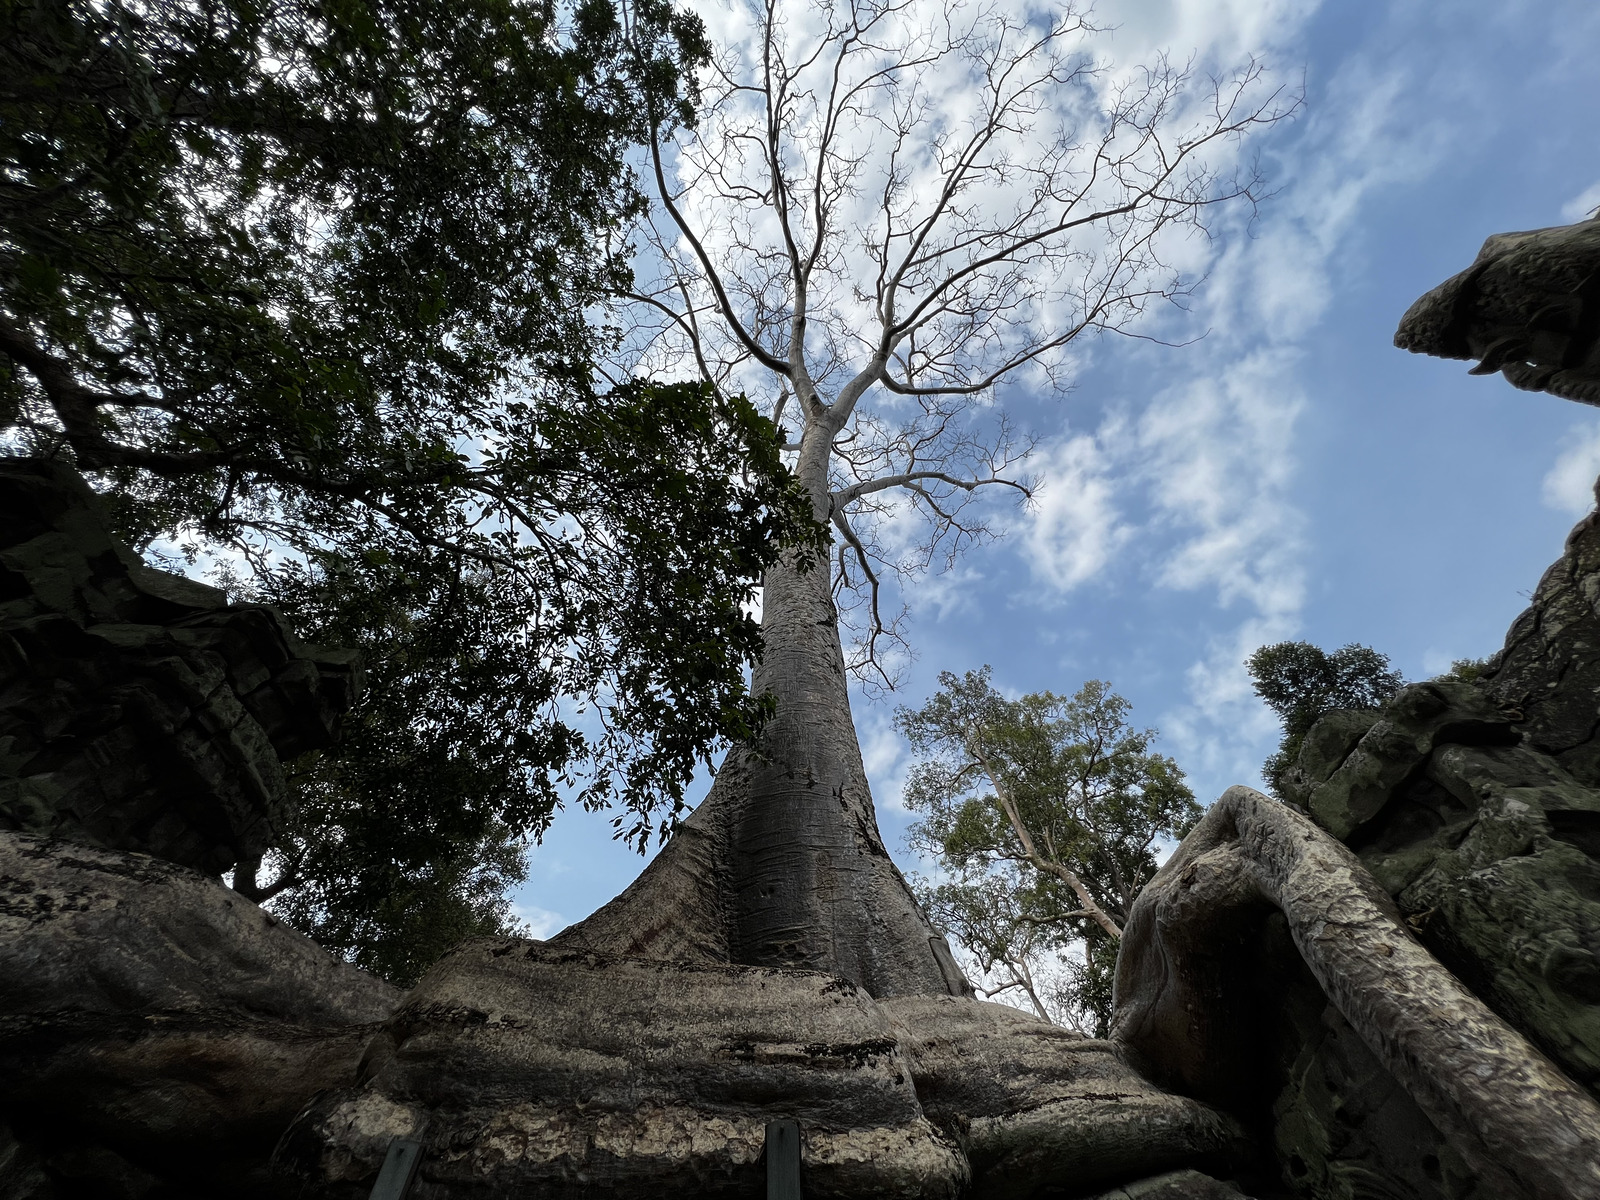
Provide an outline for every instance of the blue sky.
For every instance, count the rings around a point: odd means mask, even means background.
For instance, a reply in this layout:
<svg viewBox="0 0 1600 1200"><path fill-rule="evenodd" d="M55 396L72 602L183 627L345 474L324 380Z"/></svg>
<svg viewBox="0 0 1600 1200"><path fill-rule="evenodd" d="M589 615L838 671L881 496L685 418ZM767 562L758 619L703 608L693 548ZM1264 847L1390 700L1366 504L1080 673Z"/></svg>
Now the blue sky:
<svg viewBox="0 0 1600 1200"><path fill-rule="evenodd" d="M1105 3L1096 8L1116 59L1142 62L1157 47L1207 63L1258 53L1290 84L1304 80L1305 108L1256 144L1276 192L1252 224L1223 230L1192 308L1163 331L1203 339L1178 349L1118 338L1094 346L1068 397L1043 399L1017 388L999 398L1040 436L1038 505L1007 517L1009 534L911 593L913 662L896 697L856 697L856 716L886 842L908 868L898 784L910 762L891 724L896 703L921 704L941 672L990 665L1004 690L1073 692L1086 678L1107 679L1132 702L1135 722L1154 726L1204 802L1232 783L1254 783L1278 729L1250 691L1241 660L1261 643L1298 637L1331 647L1357 640L1383 650L1410 679L1440 673L1455 658L1491 653L1588 502L1587 488L1600 468L1600 411L1466 374L1467 364L1420 358L1392 348L1393 329L1411 300L1468 264L1489 233L1567 223L1600 204L1600 5L1577 2L1338 3L1200 0ZM514 901L541 936L586 915L629 883L644 861L612 840L605 817L566 811L530 855L531 877Z"/></svg>

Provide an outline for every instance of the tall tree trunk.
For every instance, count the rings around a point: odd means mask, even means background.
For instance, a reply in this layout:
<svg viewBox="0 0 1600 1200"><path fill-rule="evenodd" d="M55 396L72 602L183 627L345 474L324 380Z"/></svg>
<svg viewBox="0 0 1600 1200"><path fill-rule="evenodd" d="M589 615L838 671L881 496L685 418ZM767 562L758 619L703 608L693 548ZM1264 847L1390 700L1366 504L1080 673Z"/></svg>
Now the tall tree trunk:
<svg viewBox="0 0 1600 1200"><path fill-rule="evenodd" d="M757 748L731 750L708 797L633 885L590 918L559 933L555 941L615 953L660 958L718 959L742 964L826 970L857 983L873 995L972 994L943 937L932 929L882 843L851 714L837 616L826 562L803 572L788 562L768 572L763 592L764 655L754 675L754 690L773 694L777 708ZM820 518L827 519L826 463L802 451L801 480L810 485ZM824 431L808 430L811 447Z"/></svg>

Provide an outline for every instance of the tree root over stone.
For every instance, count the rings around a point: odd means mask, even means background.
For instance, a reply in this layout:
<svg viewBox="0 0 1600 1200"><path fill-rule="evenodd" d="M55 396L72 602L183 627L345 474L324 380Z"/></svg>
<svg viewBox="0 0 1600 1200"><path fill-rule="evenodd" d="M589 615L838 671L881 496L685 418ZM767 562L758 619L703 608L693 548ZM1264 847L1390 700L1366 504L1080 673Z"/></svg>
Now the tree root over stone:
<svg viewBox="0 0 1600 1200"><path fill-rule="evenodd" d="M368 1048L358 1086L323 1093L301 1114L279 1147L278 1165L304 1180L302 1195L357 1200L367 1194L392 1137L418 1137L425 1146L418 1192L435 1198L496 1195L653 1200L664 1195L750 1197L764 1191L763 1134L766 1121L791 1118L801 1125L803 1193L814 1200L895 1197L905 1200L1018 1200L1066 1188L1073 1194L1196 1163L1222 1170L1250 1153L1245 1133L1233 1119L1194 1099L1165 1093L1133 1072L1109 1042L1089 1040L1006 1007L957 997L900 997L878 1002L852 983L823 973L712 963L619 958L511 938L465 943L428 974Z"/></svg>
<svg viewBox="0 0 1600 1200"><path fill-rule="evenodd" d="M1272 909L1282 910L1296 947L1323 990L1387 1069L1470 1163L1488 1194L1556 1200L1591 1200L1600 1195L1600 1105L1460 983L1413 937L1391 899L1350 851L1297 812L1247 787L1229 789L1146 888L1130 919L1119 956L1113 1037L1151 1078L1204 1099L1219 1092L1247 1050L1248 1031L1229 1017L1228 993L1241 985L1235 970L1244 946Z"/></svg>

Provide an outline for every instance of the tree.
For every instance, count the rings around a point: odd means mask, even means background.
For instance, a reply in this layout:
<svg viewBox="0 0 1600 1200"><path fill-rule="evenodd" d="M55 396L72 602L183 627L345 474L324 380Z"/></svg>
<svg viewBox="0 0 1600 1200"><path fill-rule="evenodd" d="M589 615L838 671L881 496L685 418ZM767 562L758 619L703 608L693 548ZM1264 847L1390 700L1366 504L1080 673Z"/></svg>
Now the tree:
<svg viewBox="0 0 1600 1200"><path fill-rule="evenodd" d="M274 879L240 863L234 882L326 932L339 906L392 904L398 879L458 878L476 852L540 830L569 784L582 804L619 804L621 828L639 838L680 809L685 782L721 739L746 737L767 711L743 679L760 639L746 605L779 540L811 541L809 508L795 499L770 424L743 399L696 383L598 382L593 363L608 334L586 318L600 297L630 285L622 232L644 203L624 158L650 111L668 125L690 113L685 74L706 55L697 22L654 2L630 9L627 32L603 0L273 0L11 1L0 9L0 430L7 451L64 457L114 500L123 536L152 555L166 547L231 563L237 590L280 604L302 636L356 644L369 652L369 691L345 745L301 769L305 822L287 837Z"/></svg>
<svg viewBox="0 0 1600 1200"><path fill-rule="evenodd" d="M1246 662L1256 692L1283 722L1283 736L1278 750L1263 763L1262 773L1270 791L1281 800L1281 777L1296 760L1305 737L1320 716L1336 709L1376 709L1405 682L1400 673L1392 669L1388 657L1366 646L1351 643L1329 654L1311 643L1284 642L1258 648Z"/></svg>
<svg viewBox="0 0 1600 1200"><path fill-rule="evenodd" d="M1287 110L1254 64L1222 80L1200 81L1167 63L1120 76L1092 58L1089 26L1070 8L1026 20L1003 9L899 0L841 0L790 10L772 1L740 5L722 18L733 42L702 75L702 103L694 127L669 127L666 109L649 109L648 167L656 192L648 236L656 269L629 292L623 368L698 376L723 392L745 390L785 429L785 451L816 517L835 533L834 573L801 573L785 561L766 572L762 594L763 655L753 683L777 702L758 752L732 751L693 824L631 890L571 938L623 950L650 946L728 954L742 962L832 970L881 995L962 987L881 843L848 703L846 671L894 673L886 655L897 623L884 607L884 579L915 573L988 534L979 494L1027 495L1029 481L1015 473L1028 440L1013 430L994 391L1007 378L1046 388L1066 381L1077 341L1095 332L1131 330L1148 307L1185 296L1188 284L1165 261L1166 238L1204 231L1209 213L1259 194L1255 175L1219 169L1217 155ZM928 536L901 555L892 550L910 514L926 517ZM841 612L861 632L847 659L839 630Z"/></svg>
<svg viewBox="0 0 1600 1200"><path fill-rule="evenodd" d="M1057 900L1049 884L1028 880L1014 864L992 864L986 869L970 864L956 869L945 863L951 877L937 883L912 875L912 886L935 928L953 941L975 973L975 992L987 999L996 998L1028 1008L1040 1019L1103 1037L1112 1008L1112 985L1120 940L1092 935L1081 938L1062 928Z"/></svg>
<svg viewBox="0 0 1600 1200"><path fill-rule="evenodd" d="M1008 700L993 687L987 668L961 676L941 672L940 689L919 711L901 707L896 721L920 758L908 777L904 801L922 816L907 836L912 848L933 858L952 880L926 892L931 910L981 966L999 965L1007 972L1001 986L1020 985L1042 1016L1047 1011L1033 983L1038 951L1083 943L1082 962L1067 1008L1089 1015L1103 1032L1109 1020L1115 948L1140 890L1156 869L1155 847L1159 838L1181 839L1202 815L1175 761L1150 750L1157 733L1128 726L1129 703L1102 681L1088 681L1070 700L1046 691Z"/></svg>

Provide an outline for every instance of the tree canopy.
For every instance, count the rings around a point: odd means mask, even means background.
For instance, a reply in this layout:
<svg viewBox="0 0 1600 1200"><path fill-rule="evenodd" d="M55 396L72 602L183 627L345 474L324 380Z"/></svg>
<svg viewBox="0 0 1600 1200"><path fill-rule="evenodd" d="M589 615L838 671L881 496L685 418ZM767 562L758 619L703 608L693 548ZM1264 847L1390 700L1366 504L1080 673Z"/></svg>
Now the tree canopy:
<svg viewBox="0 0 1600 1200"><path fill-rule="evenodd" d="M122 534L142 550L221 561L237 592L279 604L304 637L363 647L370 686L344 744L299 771L307 823L286 840L278 885L321 888L322 905L395 895L397 880L486 858L483 839L538 831L561 800L620 805L620 828L640 839L681 808L683 784L720 739L744 737L764 714L743 680L760 635L746 608L780 541L811 538L809 514L793 493L772 426L739 396L695 384L601 383L593 364L609 333L591 319L599 300L629 286L627 231L644 204L624 157L649 111L670 124L691 114L690 69L707 55L698 23L657 2L633 6L627 38L610 2L542 0L5 0L0 11L0 430L5 450L72 460L114 503Z"/></svg>
<svg viewBox="0 0 1600 1200"><path fill-rule="evenodd" d="M897 721L920 758L907 779L905 803L922 816L909 833L912 847L936 859L949 880L922 890L932 917L974 957L985 976L1000 975L995 992L1021 987L1042 1016L1052 1007L1039 989L1037 953L1083 941L1083 956L1053 1006L1101 1026L1109 1019L1111 971L1121 933L1140 889L1155 871L1158 838L1181 838L1202 814L1175 761L1150 749L1157 733L1128 726L1129 703L1102 681L1088 681L1071 699L1041 691L1010 701L994 688L987 668L960 676L941 672L940 689L920 710L900 709Z"/></svg>
<svg viewBox="0 0 1600 1200"><path fill-rule="evenodd" d="M1322 714L1339 709L1368 709L1377 708L1405 682L1400 672L1393 670L1387 656L1369 647L1354 642L1329 653L1308 642L1283 642L1258 648L1246 662L1256 693L1282 719L1283 737L1278 750L1263 763L1262 773L1270 791L1281 798L1281 776L1294 762L1307 733Z"/></svg>

